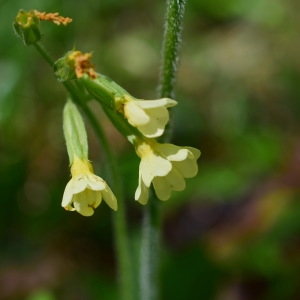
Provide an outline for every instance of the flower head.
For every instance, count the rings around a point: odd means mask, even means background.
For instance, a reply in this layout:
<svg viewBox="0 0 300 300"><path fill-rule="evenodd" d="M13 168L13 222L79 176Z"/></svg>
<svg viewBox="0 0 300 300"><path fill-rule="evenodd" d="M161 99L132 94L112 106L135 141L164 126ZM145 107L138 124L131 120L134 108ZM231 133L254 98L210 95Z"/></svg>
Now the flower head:
<svg viewBox="0 0 300 300"><path fill-rule="evenodd" d="M169 113L167 108L175 106L177 103L176 101L168 98L164 98L155 100L137 100L129 95L125 95L120 99L115 99L123 104L123 112L125 117L132 126L137 128L143 135L149 138L153 138L161 136L163 134L165 127L169 120Z"/></svg>
<svg viewBox="0 0 300 300"><path fill-rule="evenodd" d="M152 182L157 196L160 200L166 200L170 198L172 191L182 191L185 187L185 178L190 178L195 176L198 171L197 160L200 156L200 152L198 149L190 147L181 147L171 144L161 144L151 139L147 140L136 140L136 151L141 160L139 168L139 184L135 194L135 199L142 204L146 204L148 200L149 188Z"/></svg>
<svg viewBox="0 0 300 300"><path fill-rule="evenodd" d="M67 210L74 211L76 210L79 213L84 216L90 216L94 214L94 209L99 206L103 198L106 203L114 210L117 210L117 202L116 198L104 180L93 173L93 169L91 164L86 160L82 160L76 157L75 157L71 166L71 170L72 178L68 183L65 189L62 202L62 206Z"/></svg>

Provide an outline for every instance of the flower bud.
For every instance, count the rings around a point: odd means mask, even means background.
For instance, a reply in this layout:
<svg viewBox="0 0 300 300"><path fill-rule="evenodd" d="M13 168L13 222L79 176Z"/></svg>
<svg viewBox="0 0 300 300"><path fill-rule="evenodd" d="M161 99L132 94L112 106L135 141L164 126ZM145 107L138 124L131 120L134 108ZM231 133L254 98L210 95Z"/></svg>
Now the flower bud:
<svg viewBox="0 0 300 300"><path fill-rule="evenodd" d="M23 10L20 10L17 15L14 22L13 26L16 33L23 41L25 45L29 45L33 44L37 42L41 39L42 36L40 30L40 21L38 17L36 15L34 11L31 11L27 12Z"/></svg>
<svg viewBox="0 0 300 300"><path fill-rule="evenodd" d="M74 70L74 66L70 65L70 64L67 59L67 55L65 55L65 56L57 60L54 65L54 73L58 81L63 82L69 80L76 79L75 71Z"/></svg>

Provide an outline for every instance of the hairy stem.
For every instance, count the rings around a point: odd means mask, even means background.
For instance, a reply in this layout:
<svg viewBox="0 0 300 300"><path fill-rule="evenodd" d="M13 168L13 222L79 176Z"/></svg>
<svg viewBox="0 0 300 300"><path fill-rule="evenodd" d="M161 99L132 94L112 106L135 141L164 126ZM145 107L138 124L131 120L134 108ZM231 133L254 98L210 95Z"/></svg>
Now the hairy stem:
<svg viewBox="0 0 300 300"><path fill-rule="evenodd" d="M174 98L175 92L176 75L178 67L180 45L181 41L182 23L186 1L187 0L167 0L167 17L165 22L165 26L163 42L162 53L162 62L160 78L159 87L159 97L167 97Z"/></svg>
<svg viewBox="0 0 300 300"><path fill-rule="evenodd" d="M37 42L33 44L36 49L47 62L52 68L54 66L54 62L50 55L48 53L44 48L39 42Z"/></svg>
<svg viewBox="0 0 300 300"><path fill-rule="evenodd" d="M160 241L161 214L160 207L160 203L153 191L150 196L149 203L144 210L144 217L142 231L141 249L140 270L140 299L145 300L153 300L159 298L159 282L158 277L159 273ZM159 86L158 87L160 98L165 97L174 98L175 92L176 73L177 73L179 57L179 49L181 40L182 22L186 0L167 0L167 12L166 16L162 50L162 62ZM171 130L168 131L163 138L165 142L171 140Z"/></svg>

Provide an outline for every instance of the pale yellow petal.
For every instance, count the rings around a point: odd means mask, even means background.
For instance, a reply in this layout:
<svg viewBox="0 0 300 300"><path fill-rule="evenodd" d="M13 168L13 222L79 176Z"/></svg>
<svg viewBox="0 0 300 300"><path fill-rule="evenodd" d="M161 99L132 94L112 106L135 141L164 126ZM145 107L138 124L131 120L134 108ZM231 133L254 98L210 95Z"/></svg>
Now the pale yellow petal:
<svg viewBox="0 0 300 300"><path fill-rule="evenodd" d="M101 203L102 199L102 192L97 191L93 191L93 203L91 203L94 209L98 207ZM104 200L104 197L103 198Z"/></svg>
<svg viewBox="0 0 300 300"><path fill-rule="evenodd" d="M183 177L179 172L178 170L173 168L167 175L165 178L169 185L171 189L172 190L176 191L180 191L184 190L186 186L185 181Z"/></svg>
<svg viewBox="0 0 300 300"><path fill-rule="evenodd" d="M198 159L200 157L201 153L201 151L195 148L191 147L184 147L192 153L194 159ZM189 154L189 158L193 158L190 156Z"/></svg>
<svg viewBox="0 0 300 300"><path fill-rule="evenodd" d="M70 204L62 207L66 208L65 209L65 210L70 211L75 211L75 208Z"/></svg>
<svg viewBox="0 0 300 300"><path fill-rule="evenodd" d="M155 177L153 180L153 184L156 194L159 199L164 201L169 199L171 195L172 190L177 191L181 191L185 189L185 181L184 179L176 169L174 171L172 168L172 171L164 177Z"/></svg>
<svg viewBox="0 0 300 300"><path fill-rule="evenodd" d="M61 206L66 208L67 207L71 204L73 196L72 187L72 178L67 184L65 188L62 201ZM69 208L68 210L70 210Z"/></svg>
<svg viewBox="0 0 300 300"><path fill-rule="evenodd" d="M144 157L142 157L139 168L141 173L142 180L147 187L149 187L154 177L160 176L164 176L169 173L172 168L172 164L167 160L162 157L157 155L154 152L152 155L148 155Z"/></svg>
<svg viewBox="0 0 300 300"><path fill-rule="evenodd" d="M136 190L135 195L135 200L137 201L143 205L147 204L149 196L149 189L144 183L141 178L141 176L139 173L139 184Z"/></svg>
<svg viewBox="0 0 300 300"><path fill-rule="evenodd" d="M138 130L145 136L149 138L152 138L160 136L163 134L165 127L169 120L169 113L166 107L160 107L158 108L149 109L145 110L146 113L149 117L149 122L143 125L137 126Z"/></svg>
<svg viewBox="0 0 300 300"><path fill-rule="evenodd" d="M150 121L149 117L145 111L137 105L136 106L135 101L130 101L124 104L124 114L130 124L135 127L146 124Z"/></svg>
<svg viewBox="0 0 300 300"><path fill-rule="evenodd" d="M171 195L171 189L167 182L165 177L155 177L153 180L153 185L155 192L157 196L160 200L164 201L169 199Z"/></svg>
<svg viewBox="0 0 300 300"><path fill-rule="evenodd" d="M93 208L88 206L82 205L82 203L78 202L74 202L74 207L77 212L84 216L92 216L94 214L94 210Z"/></svg>
<svg viewBox="0 0 300 300"><path fill-rule="evenodd" d="M74 177L73 177L71 181L72 183L70 188L71 188L73 194L77 194L80 193L86 189L87 185L87 176L84 174L80 174Z"/></svg>
<svg viewBox="0 0 300 300"><path fill-rule="evenodd" d="M117 200L115 196L107 184L105 188L103 191L101 191L103 198L103 200L107 203L109 207L116 211L118 209Z"/></svg>
<svg viewBox="0 0 300 300"><path fill-rule="evenodd" d="M98 176L95 176L97 175L90 173L92 174L87 175L87 179L88 179L87 183L87 187L91 189L91 190L98 191L104 190L106 188L106 184L104 180Z"/></svg>
<svg viewBox="0 0 300 300"><path fill-rule="evenodd" d="M183 147L178 146L171 144L165 143L167 144L159 144L159 143L155 146L155 150L168 159L168 160L173 161L180 161L185 160L188 156L190 152L189 150Z"/></svg>
<svg viewBox="0 0 300 300"><path fill-rule="evenodd" d="M139 126L137 127L140 132L145 136L149 138L153 138L160 137L164 132L164 125L162 128L158 128L154 123L151 122L143 126Z"/></svg>
<svg viewBox="0 0 300 300"><path fill-rule="evenodd" d="M151 138L161 136L163 133L165 127L169 120L169 113L167 108L173 106L178 103L172 99L164 98L163 99L153 100L130 100L124 104L124 114L128 121L132 126L137 127L140 132L147 137Z"/></svg>
<svg viewBox="0 0 300 300"><path fill-rule="evenodd" d="M162 107L171 107L177 105L177 101L174 100L169 98L161 98L163 99L151 100L135 100L136 105L140 106L143 109L148 109Z"/></svg>
<svg viewBox="0 0 300 300"><path fill-rule="evenodd" d="M188 178L194 177L197 174L198 170L197 160L201 153L198 149L191 147L181 147L170 144L157 144L155 148L158 152L172 162L172 165L181 173L183 177Z"/></svg>
<svg viewBox="0 0 300 300"><path fill-rule="evenodd" d="M74 195L73 200L73 205L77 212L84 216L90 216L94 214L94 210L101 202L101 192L97 191L93 191L89 189L87 189L81 193Z"/></svg>
<svg viewBox="0 0 300 300"><path fill-rule="evenodd" d="M197 173L198 171L198 167L196 159L189 159L182 161L178 162L176 161L172 162L173 167L177 169L182 175L183 177L188 178L194 177Z"/></svg>

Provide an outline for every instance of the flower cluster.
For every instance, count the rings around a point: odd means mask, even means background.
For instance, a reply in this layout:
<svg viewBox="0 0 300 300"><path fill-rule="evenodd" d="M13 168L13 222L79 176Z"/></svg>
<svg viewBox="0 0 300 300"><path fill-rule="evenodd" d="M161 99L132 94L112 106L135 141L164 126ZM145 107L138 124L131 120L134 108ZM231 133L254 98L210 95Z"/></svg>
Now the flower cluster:
<svg viewBox="0 0 300 300"><path fill-rule="evenodd" d="M172 191L181 191L186 187L185 179L195 176L198 170L197 161L200 155L200 150L190 147L180 147L172 144L156 142L156 138L162 137L170 118L168 109L177 105L175 100L168 98L164 98L153 100L136 99L114 81L103 75L96 72L90 61L92 54L76 50L72 50L67 53L54 64L54 72L59 81L66 82L66 86L72 96L78 92L80 101L84 102L91 96L99 102L114 125L133 145L137 154L141 160L139 168L138 186L135 193L135 200L142 204L147 204L149 196L149 189L152 184L158 199L165 201L170 198ZM117 210L117 200L110 188L103 179L95 175L91 164L88 159L88 147L87 136L82 116L74 103L68 99L64 109L63 129L70 162L72 178L66 186L63 197L62 205L66 210L75 211L85 216L90 216L94 214L94 209L99 206L103 199L113 210ZM57 13L40 12L36 10L29 11L19 10L13 25L16 33L26 45L36 44L42 37L40 30L40 20L47 20L59 25L66 25L71 22L71 18L61 16ZM69 81L78 80L74 85ZM38 46L39 51L43 50Z"/></svg>
<svg viewBox="0 0 300 300"><path fill-rule="evenodd" d="M103 107L114 124L128 139L134 145L136 153L140 158L138 185L135 194L135 200L142 204L147 204L149 196L149 189L152 184L158 199L165 201L170 198L172 191L181 191L185 189L185 178L194 177L198 171L197 159L200 155L200 150L190 147L181 147L171 144L157 143L156 138L162 136L170 118L168 109L178 104L175 100L168 98L150 100L136 99L116 83L105 76L97 73L90 62L91 54L73 50L67 53L56 65L57 74L64 74L59 78L63 81L70 79L65 74L74 74L86 89ZM86 159L73 160L71 167L72 178L66 188L62 205L69 210L76 210L83 215L92 215L96 207L100 204L102 197L112 209L117 210L116 199L109 188L102 179L93 174L90 165ZM87 158L87 152L82 156Z"/></svg>

